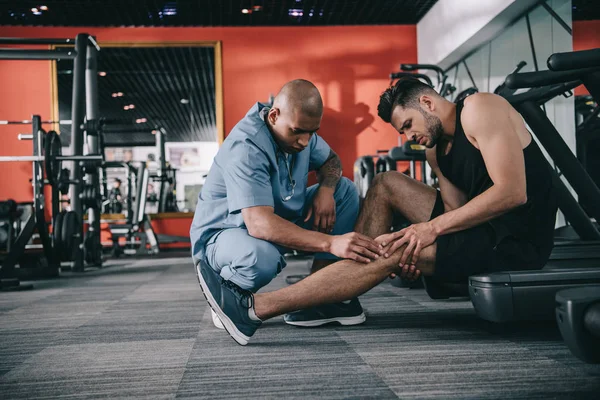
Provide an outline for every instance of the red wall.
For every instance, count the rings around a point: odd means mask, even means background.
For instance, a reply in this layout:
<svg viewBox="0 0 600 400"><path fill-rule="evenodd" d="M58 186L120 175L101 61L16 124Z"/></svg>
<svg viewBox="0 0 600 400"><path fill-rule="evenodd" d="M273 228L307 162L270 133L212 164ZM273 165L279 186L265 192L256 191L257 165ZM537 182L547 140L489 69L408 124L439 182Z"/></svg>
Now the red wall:
<svg viewBox="0 0 600 400"><path fill-rule="evenodd" d="M0 27L0 36L29 37L73 37L81 31L96 35L99 42L161 42L184 41L222 41L223 58L224 123L226 135L256 101L266 101L270 93L275 94L284 83L294 78L305 78L315 83L321 92L326 107L320 133L342 158L345 176L352 177L354 160L358 156L397 145L397 135L392 128L377 117L378 96L389 84L389 73L398 69L400 63L416 62L416 26L346 26L332 27L205 28L48 28ZM34 112L48 118L51 114L51 86L50 61L0 61L0 119L26 119ZM31 201L31 190L26 181L32 177L30 163L14 164L1 163L0 168L0 198L11 197L19 201ZM30 128L0 126L0 136L3 142L0 151L2 155L31 154L31 143L16 141L16 134Z"/></svg>
<svg viewBox="0 0 600 400"><path fill-rule="evenodd" d="M600 20L593 20L589 21L573 21L573 51L585 50L595 48L600 48L600 25ZM589 93L582 85L576 89L575 94L578 95L584 95Z"/></svg>

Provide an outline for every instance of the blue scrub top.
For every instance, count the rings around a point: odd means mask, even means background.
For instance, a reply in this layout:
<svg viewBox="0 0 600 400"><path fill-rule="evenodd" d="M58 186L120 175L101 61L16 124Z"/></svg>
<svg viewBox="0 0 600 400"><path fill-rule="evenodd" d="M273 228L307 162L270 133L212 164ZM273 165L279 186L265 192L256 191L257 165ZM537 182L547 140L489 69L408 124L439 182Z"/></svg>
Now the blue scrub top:
<svg viewBox="0 0 600 400"><path fill-rule="evenodd" d="M204 248L211 236L223 229L245 227L241 212L243 208L258 206L273 206L275 214L294 223L301 222L305 205L308 173L321 167L330 155L330 146L315 133L311 137L309 144L304 150L295 154L286 154L280 150L263 119L264 112L268 110L264 104L257 103L232 130L218 151L200 194L190 232L194 262L198 262L204 256ZM290 176L296 184L293 191Z"/></svg>

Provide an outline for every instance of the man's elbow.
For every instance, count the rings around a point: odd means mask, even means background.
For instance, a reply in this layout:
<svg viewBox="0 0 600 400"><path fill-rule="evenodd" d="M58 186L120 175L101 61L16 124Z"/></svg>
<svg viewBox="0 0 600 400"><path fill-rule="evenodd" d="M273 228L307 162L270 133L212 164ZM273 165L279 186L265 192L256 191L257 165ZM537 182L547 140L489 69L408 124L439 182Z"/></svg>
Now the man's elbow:
<svg viewBox="0 0 600 400"><path fill-rule="evenodd" d="M270 232L272 231L270 228L269 217L253 214L252 214L247 217L245 215L244 221L249 235L255 238L263 240L270 240L271 236Z"/></svg>
<svg viewBox="0 0 600 400"><path fill-rule="evenodd" d="M503 186L498 185L497 188L498 192L500 195L497 202L503 210L508 211L523 205L527 203L528 198L527 195L526 188L517 188L513 185L509 185Z"/></svg>
<svg viewBox="0 0 600 400"><path fill-rule="evenodd" d="M528 199L526 190L518 190L520 191L516 191L510 196L510 200L511 208L515 208L523 205L526 204Z"/></svg>

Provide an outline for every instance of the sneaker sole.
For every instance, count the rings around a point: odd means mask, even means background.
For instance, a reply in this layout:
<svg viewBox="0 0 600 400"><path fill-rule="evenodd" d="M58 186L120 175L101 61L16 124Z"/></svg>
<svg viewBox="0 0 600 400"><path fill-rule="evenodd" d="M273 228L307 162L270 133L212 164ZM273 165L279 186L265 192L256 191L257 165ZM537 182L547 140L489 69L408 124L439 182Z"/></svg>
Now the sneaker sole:
<svg viewBox="0 0 600 400"><path fill-rule="evenodd" d="M225 313L221 309L217 304L201 274L200 267L200 262L196 266L197 277L204 296L213 312L215 312L219 318L228 334L233 338L236 343L243 346L247 345L250 338L239 331L235 325Z"/></svg>
<svg viewBox="0 0 600 400"><path fill-rule="evenodd" d="M225 329L222 323L215 312L214 312L211 307L211 314L213 325L218 329L223 330Z"/></svg>
<svg viewBox="0 0 600 400"><path fill-rule="evenodd" d="M305 321L289 321L285 320L285 323L291 325L305 327L315 327L327 324L336 322L340 324L345 326L358 325L363 323L366 321L366 317L364 313L361 313L360 315L352 317L332 318L319 320Z"/></svg>

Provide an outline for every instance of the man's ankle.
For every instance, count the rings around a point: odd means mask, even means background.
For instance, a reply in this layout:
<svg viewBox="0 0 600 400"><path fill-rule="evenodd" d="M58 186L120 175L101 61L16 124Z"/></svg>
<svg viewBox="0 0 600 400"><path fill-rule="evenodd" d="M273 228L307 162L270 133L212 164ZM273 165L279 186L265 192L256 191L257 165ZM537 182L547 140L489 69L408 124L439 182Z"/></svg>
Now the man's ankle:
<svg viewBox="0 0 600 400"><path fill-rule="evenodd" d="M260 307L262 303L261 298L263 297L259 294L254 294L253 299L253 306L249 311L254 313L254 317L255 315L259 320L264 321L269 318L263 316L266 315L266 314L262 308Z"/></svg>

